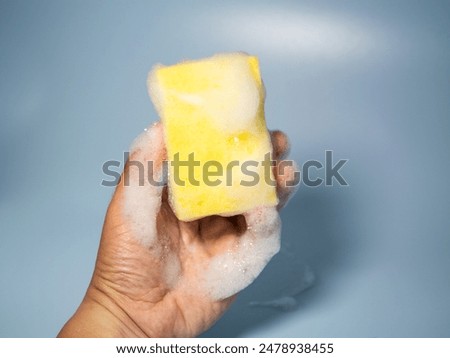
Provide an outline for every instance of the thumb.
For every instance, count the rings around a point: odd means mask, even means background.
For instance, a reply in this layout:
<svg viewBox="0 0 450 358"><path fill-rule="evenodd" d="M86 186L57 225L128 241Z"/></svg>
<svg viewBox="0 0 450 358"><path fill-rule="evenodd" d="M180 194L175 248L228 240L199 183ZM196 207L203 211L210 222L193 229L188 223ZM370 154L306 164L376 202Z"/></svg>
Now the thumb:
<svg viewBox="0 0 450 358"><path fill-rule="evenodd" d="M147 247L153 246L156 242L157 233L156 224L156 218L160 209L162 192L164 185L164 169L163 162L166 156L163 128L160 122L157 122L136 138L130 149L130 157L126 164L122 177L115 194L122 199L117 201L122 204L122 211L125 220L130 227L134 237L143 245Z"/></svg>

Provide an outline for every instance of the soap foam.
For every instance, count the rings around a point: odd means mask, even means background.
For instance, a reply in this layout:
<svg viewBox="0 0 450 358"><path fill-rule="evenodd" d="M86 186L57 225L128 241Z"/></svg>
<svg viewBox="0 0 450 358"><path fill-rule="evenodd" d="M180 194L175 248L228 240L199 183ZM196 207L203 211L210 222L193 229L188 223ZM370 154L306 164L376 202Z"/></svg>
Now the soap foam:
<svg viewBox="0 0 450 358"><path fill-rule="evenodd" d="M214 121L218 128L226 132L236 132L247 129L254 121L261 102L264 97L264 87L262 90L263 96L261 96L258 85L252 74L252 70L248 61L248 55L241 53L232 53L230 54L218 54L210 58L211 61L222 60L224 64L221 68L220 82L217 84L217 88L195 93L189 93L179 92L169 89L163 89L158 80L157 71L165 66L159 64L153 67L148 76L147 85L149 95L159 115L163 117L163 109L168 95L175 96L180 100L193 105L201 107ZM196 61L185 61L187 63Z"/></svg>
<svg viewBox="0 0 450 358"><path fill-rule="evenodd" d="M181 267L180 262L178 257L175 253L171 252L169 252L163 259L165 263L164 270L164 278L167 285L171 288L175 286L178 281L180 277Z"/></svg>
<svg viewBox="0 0 450 358"><path fill-rule="evenodd" d="M129 181L129 185L124 187L124 204L123 211L131 226L136 239L145 246L149 247L153 245L157 237L156 224L156 217L160 209L161 201L161 197L163 186L156 186L151 184L148 179L149 175L153 175L154 180L160 180L162 175L162 168L154 168L156 173L149 173L149 169L147 162L148 158L159 158L163 142L161 131L161 126L154 126L140 134L133 143L130 149L130 161L136 161L142 163L144 168L143 177L136 165L130 165L128 169Z"/></svg>
<svg viewBox="0 0 450 358"><path fill-rule="evenodd" d="M240 238L235 248L213 258L204 274L204 288L211 298L217 300L225 299L240 291L252 283L264 268L273 256L279 251L280 247L281 221L275 207L260 207L244 215L247 223L247 230Z"/></svg>
<svg viewBox="0 0 450 358"><path fill-rule="evenodd" d="M221 55L229 62L228 66L224 66L222 82L220 84L220 88L211 90L203 94L205 101L205 109L218 127L227 132L236 132L247 129L252 125L258 110L261 100L256 81L252 76L251 69L244 55L238 57L226 56Z"/></svg>

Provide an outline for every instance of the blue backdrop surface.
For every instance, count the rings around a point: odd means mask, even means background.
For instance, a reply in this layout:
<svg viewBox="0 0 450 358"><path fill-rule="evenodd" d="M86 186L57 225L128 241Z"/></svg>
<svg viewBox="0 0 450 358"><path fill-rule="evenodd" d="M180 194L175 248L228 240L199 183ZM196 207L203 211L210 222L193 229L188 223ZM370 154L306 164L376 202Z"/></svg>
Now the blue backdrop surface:
<svg viewBox="0 0 450 358"><path fill-rule="evenodd" d="M109 159L121 160L131 141L157 116L146 94L146 77L151 65L205 57L220 52L241 50L259 56L267 93L267 125L287 131L292 143L291 155L300 165L309 160L324 160L326 150L333 150L334 160L349 159L341 171L350 186L302 186L283 214L283 243L282 250L253 285L244 291L230 311L204 336L233 337L413 337L450 336L450 201L448 180L450 173L450 3L446 1L190 1L1 1L0 8L0 153L3 162L0 183L0 333L2 337L54 337L82 299L93 268L104 214L113 189L102 187L102 164ZM323 169L311 174L323 177Z"/></svg>

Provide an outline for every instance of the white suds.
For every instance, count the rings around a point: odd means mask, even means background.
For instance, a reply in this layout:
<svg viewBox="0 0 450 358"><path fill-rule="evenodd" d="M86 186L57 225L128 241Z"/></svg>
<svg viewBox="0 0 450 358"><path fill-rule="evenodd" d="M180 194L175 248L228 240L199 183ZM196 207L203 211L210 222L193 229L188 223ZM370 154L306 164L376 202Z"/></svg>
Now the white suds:
<svg viewBox="0 0 450 358"><path fill-rule="evenodd" d="M200 106L204 105L205 102L202 96L194 94L177 92L174 92L174 96L178 97L179 100L186 102L193 105Z"/></svg>
<svg viewBox="0 0 450 358"><path fill-rule="evenodd" d="M256 81L252 76L250 67L246 59L246 55L234 55L226 59L232 63L223 69L223 77L219 88L211 90L202 94L205 99L205 109L213 119L216 125L223 130L236 132L248 128L254 120L261 100Z"/></svg>
<svg viewBox="0 0 450 358"><path fill-rule="evenodd" d="M165 264L164 277L166 284L170 287L174 287L175 285L178 281L180 277L181 268L180 263L178 256L175 253L171 252L164 258Z"/></svg>
<svg viewBox="0 0 450 358"><path fill-rule="evenodd" d="M248 55L241 53L232 53L230 54L218 54L208 59L200 60L205 62L212 61L217 62L217 68L210 73L211 85L207 90L196 92L181 92L169 87L163 87L160 83L157 75L158 71L164 65L155 65L149 74L147 81L148 93L159 115L163 117L163 109L169 98L173 97L180 101L196 106L201 107L202 111L206 112L220 129L227 132L245 130L254 120L261 102L264 98L264 89L260 92L259 84L253 76L251 67L248 62Z"/></svg>
<svg viewBox="0 0 450 358"><path fill-rule="evenodd" d="M208 267L205 273L205 289L211 298L218 300L229 297L245 288L253 282L274 255L279 251L280 245L281 222L278 213L274 207L260 207L245 215L247 223L247 231L240 237L237 245L234 249L213 258Z"/></svg>
<svg viewBox="0 0 450 358"><path fill-rule="evenodd" d="M162 172L161 167L157 168L155 163L153 162L155 173L149 172L149 168L148 161L153 158L158 158L163 143L162 135L159 134L160 129L155 126L139 135L133 143L130 149L130 157L129 161L128 180L124 177L124 213L130 223L136 239L142 244L147 247L151 247L157 237L156 226L156 217L160 209L161 201L162 185L156 186L151 184L148 178L152 178L156 181L160 181Z"/></svg>

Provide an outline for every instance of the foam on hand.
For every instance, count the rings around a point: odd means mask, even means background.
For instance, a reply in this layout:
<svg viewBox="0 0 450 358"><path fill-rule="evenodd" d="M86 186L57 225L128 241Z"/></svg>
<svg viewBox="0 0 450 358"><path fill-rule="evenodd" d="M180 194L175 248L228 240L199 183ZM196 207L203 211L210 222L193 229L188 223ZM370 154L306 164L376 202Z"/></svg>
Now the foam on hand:
<svg viewBox="0 0 450 358"><path fill-rule="evenodd" d="M278 202L275 186L268 183L274 179L271 170L267 181L267 175L262 165L250 168L258 175L259 181L253 185L245 186L240 183L253 179L241 170L241 164L250 161L261 163L272 150L270 136L266 127L264 115L264 101L265 93L259 70L258 58L241 53L219 55L196 61L188 61L172 66L156 65L149 75L148 82L149 94L164 124L168 160L173 163L176 153L180 161L187 162L192 152L199 165L193 168L195 183L191 182L189 172L191 168L179 167L177 177L185 184L180 186L175 177L175 168L169 164L169 183L170 203L176 215L180 220L189 221L211 215L230 215L247 211L259 206L275 206ZM219 180L220 184L210 185L204 181L204 165L208 162L219 163L223 173L214 177L214 181ZM237 160L238 166L229 165Z"/></svg>
<svg viewBox="0 0 450 358"><path fill-rule="evenodd" d="M156 217L160 209L161 203L161 194L163 186L158 186L152 185L148 179L151 175L155 180L162 180L162 168L153 166L153 172L149 172L150 167L147 164L147 158L155 158L161 150L163 146L163 138L161 134L161 129L154 126L150 130L146 130L135 139L130 149L131 156L128 163L129 164L127 178L121 178L125 181L124 186L124 206L123 211L129 222L133 230L134 235L138 241L146 247L155 246L155 241L157 236L156 223Z"/></svg>
<svg viewBox="0 0 450 358"><path fill-rule="evenodd" d="M281 222L277 210L273 207L260 207L244 215L247 222L247 231L239 238L235 248L212 258L204 274L203 289L208 293L210 297L216 300L227 298L237 293L252 283L261 272L273 256L279 251L280 247Z"/></svg>
<svg viewBox="0 0 450 358"><path fill-rule="evenodd" d="M275 206L262 206L243 213L247 226L246 230L240 237L236 237L235 245L228 250L210 258L201 264L201 269L196 271L195 277L191 277L188 281L183 275L182 266L176 253L172 252L164 234L157 232L156 218L161 206L162 185L158 186L152 185L148 179L151 175L156 182L162 180L161 157L164 152L162 126L158 124L153 126L140 135L134 142L130 150L131 154L128 164L128 182L124 187L124 200L123 213L127 219L134 237L143 245L151 250L164 264L163 278L167 286L173 288L177 287L189 292L196 291L200 292L213 300L222 300L237 293L252 283L280 248L281 221ZM152 167L145 165L150 159L154 162ZM191 253L196 255L195 250Z"/></svg>

